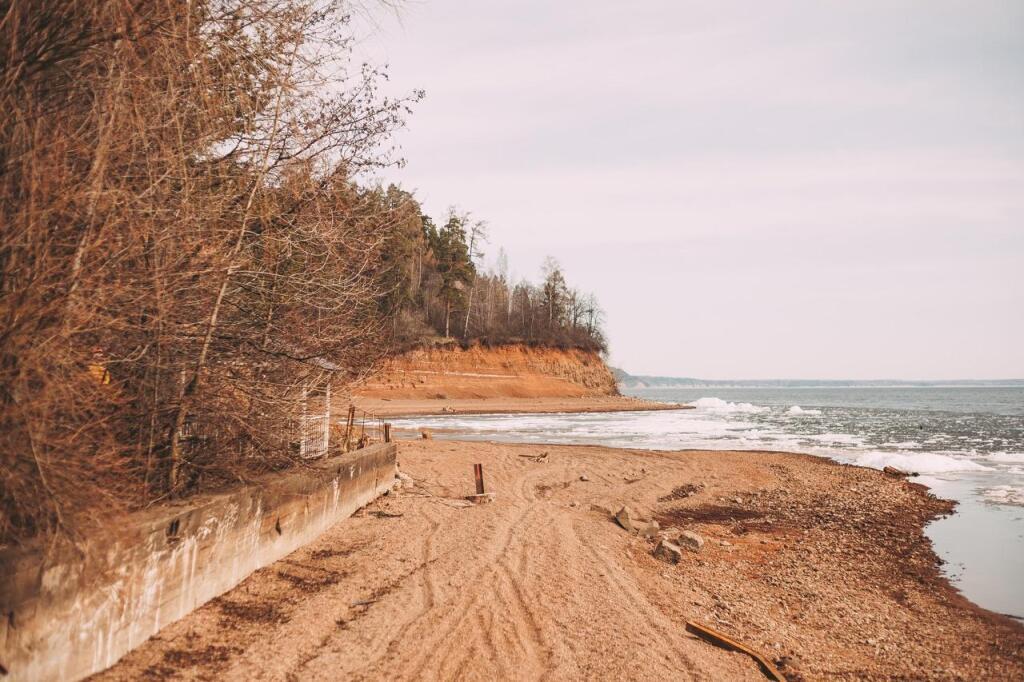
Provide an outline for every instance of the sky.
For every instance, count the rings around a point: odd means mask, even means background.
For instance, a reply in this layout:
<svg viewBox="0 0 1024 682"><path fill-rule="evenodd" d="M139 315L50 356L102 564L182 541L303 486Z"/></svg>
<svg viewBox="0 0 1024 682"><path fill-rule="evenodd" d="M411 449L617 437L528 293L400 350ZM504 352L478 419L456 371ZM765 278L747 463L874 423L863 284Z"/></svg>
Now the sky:
<svg viewBox="0 0 1024 682"><path fill-rule="evenodd" d="M928 379L1024 377L1024 2L865 1L745 2L708 1L576 2L419 0L361 22L357 57L389 68L388 93L427 91L396 140L408 164L386 175L414 192L430 215L439 216L454 205L489 223L488 258L505 248L514 274L537 280L545 255L560 261L571 285L594 292L604 308L612 363L631 373L710 378Z"/></svg>

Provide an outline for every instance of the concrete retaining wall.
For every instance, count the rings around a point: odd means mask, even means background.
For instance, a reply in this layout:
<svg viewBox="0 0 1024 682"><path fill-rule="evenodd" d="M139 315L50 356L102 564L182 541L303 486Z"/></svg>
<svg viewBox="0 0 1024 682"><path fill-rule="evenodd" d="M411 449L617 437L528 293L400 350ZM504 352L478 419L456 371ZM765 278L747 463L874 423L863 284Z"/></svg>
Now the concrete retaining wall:
<svg viewBox="0 0 1024 682"><path fill-rule="evenodd" d="M87 541L82 549L24 548L0 551L0 663L7 673L3 680L76 680L106 668L168 624L236 585L250 573L292 552L392 487L395 473L396 445L380 444L315 463L312 469L273 475L256 484L229 493L205 496L131 515Z"/></svg>

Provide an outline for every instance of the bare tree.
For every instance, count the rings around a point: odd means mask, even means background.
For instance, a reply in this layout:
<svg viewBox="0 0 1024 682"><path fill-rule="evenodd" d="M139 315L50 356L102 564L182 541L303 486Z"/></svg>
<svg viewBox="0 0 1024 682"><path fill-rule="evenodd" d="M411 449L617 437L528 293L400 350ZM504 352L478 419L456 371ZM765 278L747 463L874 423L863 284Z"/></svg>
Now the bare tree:
<svg viewBox="0 0 1024 682"><path fill-rule="evenodd" d="M470 224L469 233L468 255L470 263L474 263L482 258L483 254L479 251L479 243L487 240L487 230L486 223L482 221L475 221ZM476 268L474 268L471 279L469 283L469 291L467 299L465 322L463 333L463 337L467 339L469 332L469 324L472 307L476 281ZM465 219L469 220L468 213Z"/></svg>

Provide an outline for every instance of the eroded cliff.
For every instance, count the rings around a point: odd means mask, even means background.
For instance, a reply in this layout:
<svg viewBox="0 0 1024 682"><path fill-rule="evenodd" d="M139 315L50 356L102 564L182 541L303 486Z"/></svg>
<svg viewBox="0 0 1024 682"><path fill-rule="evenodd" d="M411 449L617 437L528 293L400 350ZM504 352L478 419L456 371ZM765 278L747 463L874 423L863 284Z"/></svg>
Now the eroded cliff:
<svg viewBox="0 0 1024 682"><path fill-rule="evenodd" d="M618 394L613 373L596 352L575 349L535 348L519 345L493 347L473 346L467 349L454 346L417 349L392 359L377 376L356 390L356 396L399 400L426 399L572 397L612 396Z"/></svg>

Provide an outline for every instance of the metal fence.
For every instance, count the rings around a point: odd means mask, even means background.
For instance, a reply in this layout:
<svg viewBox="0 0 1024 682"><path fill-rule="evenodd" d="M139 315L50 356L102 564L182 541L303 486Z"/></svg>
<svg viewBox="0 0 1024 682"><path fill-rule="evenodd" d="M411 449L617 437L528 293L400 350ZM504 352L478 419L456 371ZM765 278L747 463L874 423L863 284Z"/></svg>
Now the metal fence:
<svg viewBox="0 0 1024 682"><path fill-rule="evenodd" d="M330 444L331 392L329 383L321 390L303 389L301 398L302 402L298 426L299 434L299 453L302 458L316 458L326 455Z"/></svg>
<svg viewBox="0 0 1024 682"><path fill-rule="evenodd" d="M354 406L349 406L343 431L342 450L346 452L379 442L390 442L390 425L377 415L358 408Z"/></svg>
<svg viewBox="0 0 1024 682"><path fill-rule="evenodd" d="M291 432L286 440L302 459L312 459L325 456L331 452L348 452L373 444L391 441L390 424L385 422L380 416L350 405L343 419L331 414L331 388L327 385L319 389L303 389L300 398L299 414L287 427ZM214 425L202 422L192 415L188 415L179 435L184 447L195 453L206 447L234 447L226 434L219 433ZM237 446L242 453L243 443L236 437Z"/></svg>

